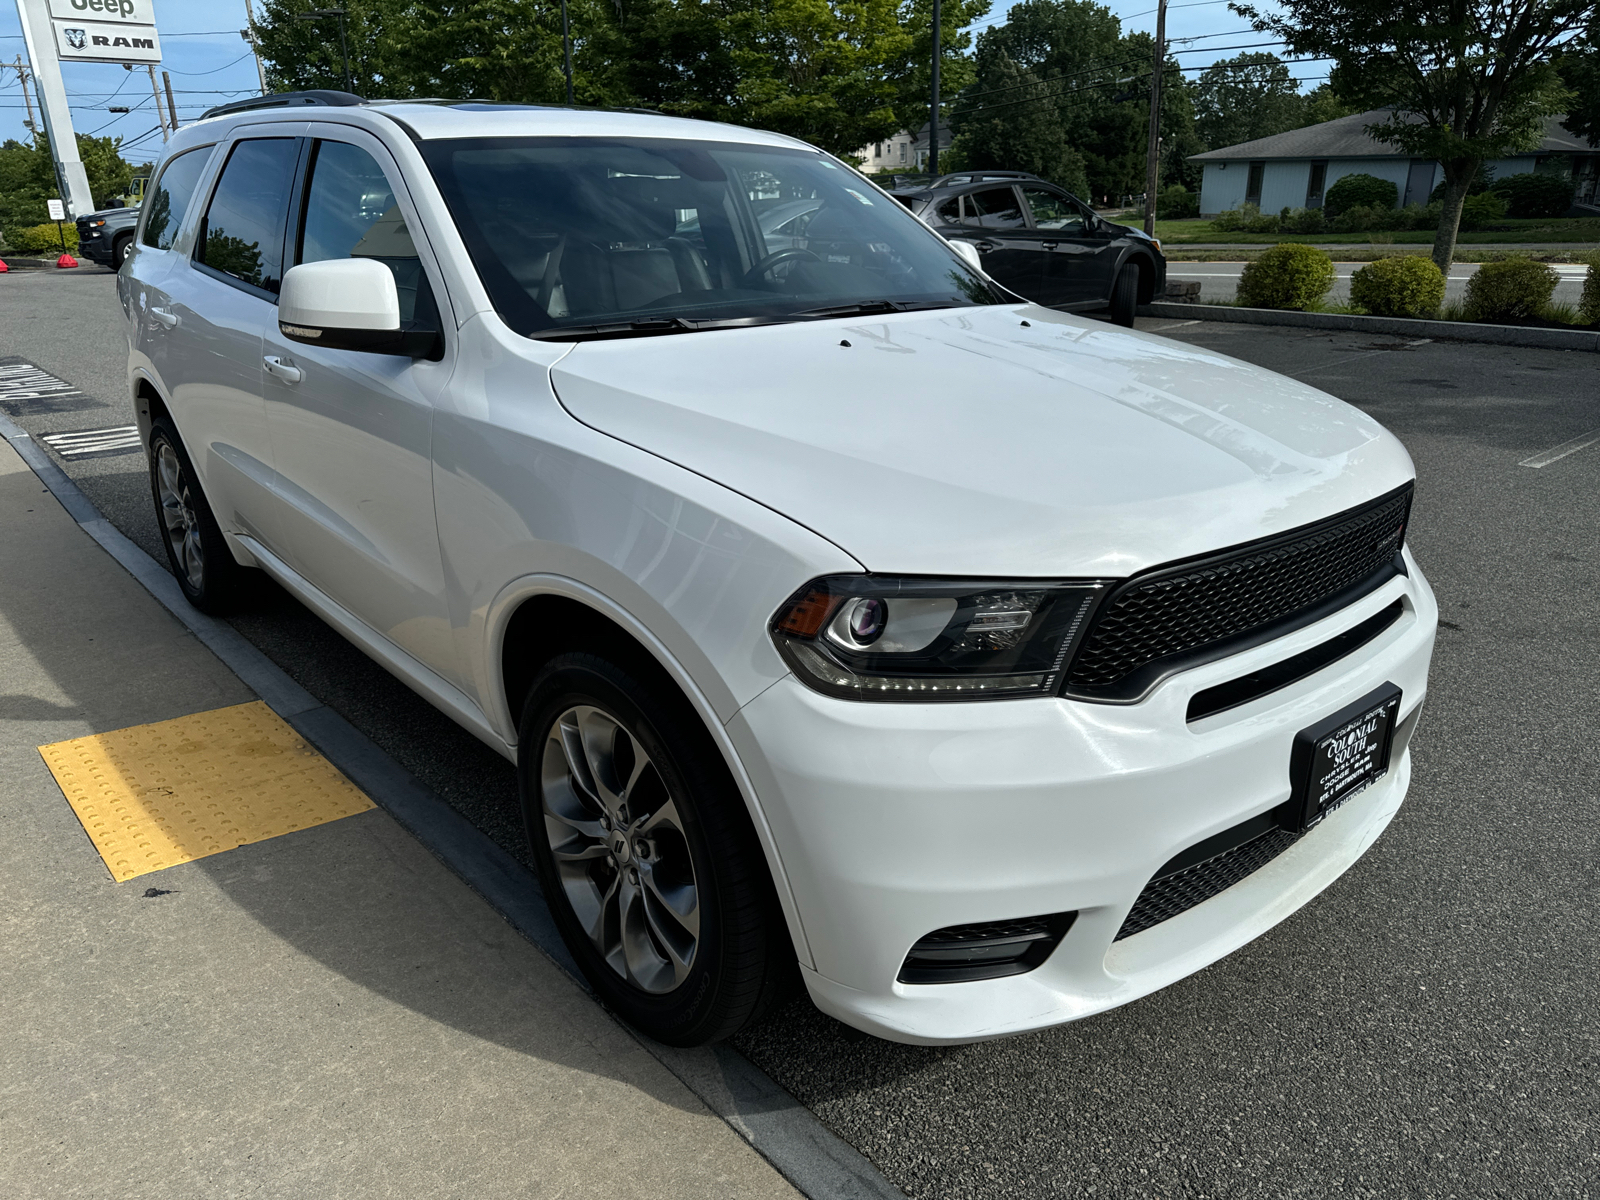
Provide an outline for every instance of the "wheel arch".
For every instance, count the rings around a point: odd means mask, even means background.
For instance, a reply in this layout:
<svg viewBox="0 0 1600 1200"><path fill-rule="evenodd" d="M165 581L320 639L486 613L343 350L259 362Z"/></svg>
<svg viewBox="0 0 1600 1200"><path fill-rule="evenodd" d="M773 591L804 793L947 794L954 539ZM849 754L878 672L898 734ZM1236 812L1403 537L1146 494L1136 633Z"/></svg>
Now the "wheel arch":
<svg viewBox="0 0 1600 1200"><path fill-rule="evenodd" d="M539 669L557 655L578 647L605 646L673 688L691 708L723 760L741 796L761 848L800 962L814 969L814 961L777 845L752 781L710 698L677 656L644 623L603 593L573 579L555 576L533 576L509 584L491 606L489 621L491 682L487 699L497 711L488 714L492 723L512 733L507 745L515 747L522 706Z"/></svg>
<svg viewBox="0 0 1600 1200"><path fill-rule="evenodd" d="M136 376L133 391L133 405L141 441L148 448L153 423L159 417L165 417L171 422L172 415L163 397L153 381L141 373Z"/></svg>

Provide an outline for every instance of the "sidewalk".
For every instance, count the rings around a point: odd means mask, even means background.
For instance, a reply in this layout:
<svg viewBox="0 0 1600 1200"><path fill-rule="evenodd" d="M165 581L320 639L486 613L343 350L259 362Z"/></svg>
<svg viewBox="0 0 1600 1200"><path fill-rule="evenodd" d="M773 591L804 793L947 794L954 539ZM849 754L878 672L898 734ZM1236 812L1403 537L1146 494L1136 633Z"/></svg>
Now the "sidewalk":
<svg viewBox="0 0 1600 1200"><path fill-rule="evenodd" d="M256 696L79 528L4 441L0 441L0 874L7 898L0 929L0 1193L12 1198L105 1196L510 1197L796 1197L782 1177L557 968L381 810L374 809L116 884L37 750L42 745L246 703Z"/></svg>

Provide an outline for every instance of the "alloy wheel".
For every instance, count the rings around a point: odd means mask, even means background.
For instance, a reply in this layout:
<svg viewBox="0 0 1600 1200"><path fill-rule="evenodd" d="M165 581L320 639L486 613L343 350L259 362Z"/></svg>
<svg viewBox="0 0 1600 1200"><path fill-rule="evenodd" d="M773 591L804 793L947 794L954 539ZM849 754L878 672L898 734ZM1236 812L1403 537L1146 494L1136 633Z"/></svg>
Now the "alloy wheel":
<svg viewBox="0 0 1600 1200"><path fill-rule="evenodd" d="M699 889L681 814L661 773L637 739L616 717L593 705L580 705L565 710L549 729L540 766L541 807L548 843L568 903L596 950L613 971L642 992L663 995L682 985L696 962L700 933Z"/></svg>
<svg viewBox="0 0 1600 1200"><path fill-rule="evenodd" d="M192 504L189 481L175 450L169 442L161 441L157 456L157 485L164 528L174 558L191 589L197 593L204 587L205 567L199 520Z"/></svg>

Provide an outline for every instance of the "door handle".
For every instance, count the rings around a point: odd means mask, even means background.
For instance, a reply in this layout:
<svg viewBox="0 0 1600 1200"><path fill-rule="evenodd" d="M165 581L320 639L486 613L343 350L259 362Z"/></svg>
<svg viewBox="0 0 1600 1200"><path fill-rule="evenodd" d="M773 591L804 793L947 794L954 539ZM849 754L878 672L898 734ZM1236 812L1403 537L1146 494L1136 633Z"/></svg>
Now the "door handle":
<svg viewBox="0 0 1600 1200"><path fill-rule="evenodd" d="M291 384L300 382L302 378L302 371L281 357L273 355L263 357L264 364L269 373Z"/></svg>
<svg viewBox="0 0 1600 1200"><path fill-rule="evenodd" d="M179 319L176 314L164 309L152 307L150 311L151 316L164 327L171 328L176 327L179 323Z"/></svg>
<svg viewBox="0 0 1600 1200"><path fill-rule="evenodd" d="M989 253L999 248L998 243L986 240L975 243L980 253Z"/></svg>
<svg viewBox="0 0 1600 1200"><path fill-rule="evenodd" d="M1056 241L1046 241L1041 243L1044 250L1053 250L1057 248L1060 243Z"/></svg>

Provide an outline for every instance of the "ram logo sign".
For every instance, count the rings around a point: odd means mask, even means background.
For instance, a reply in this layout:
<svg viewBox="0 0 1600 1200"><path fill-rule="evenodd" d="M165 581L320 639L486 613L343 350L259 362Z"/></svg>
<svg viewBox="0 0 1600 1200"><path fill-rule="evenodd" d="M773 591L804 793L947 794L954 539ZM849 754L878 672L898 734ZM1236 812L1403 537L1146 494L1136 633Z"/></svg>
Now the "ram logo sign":
<svg viewBox="0 0 1600 1200"><path fill-rule="evenodd" d="M58 21L54 23L60 56L63 61L92 61L136 64L157 63L161 61L159 37L153 25L84 21L64 22ZM119 13L119 2L133 9L138 0L53 0L52 8L78 3L97 6L108 15Z"/></svg>

